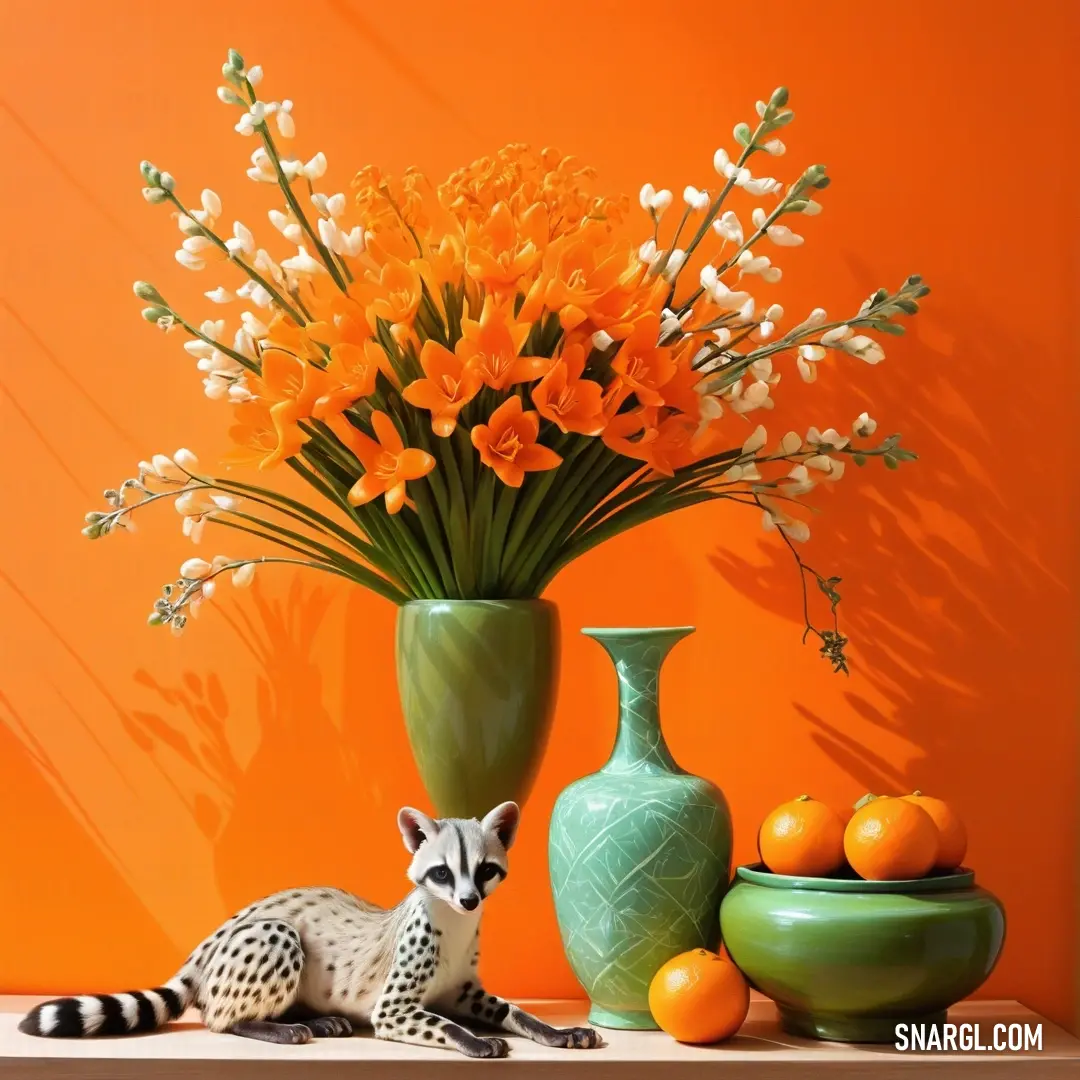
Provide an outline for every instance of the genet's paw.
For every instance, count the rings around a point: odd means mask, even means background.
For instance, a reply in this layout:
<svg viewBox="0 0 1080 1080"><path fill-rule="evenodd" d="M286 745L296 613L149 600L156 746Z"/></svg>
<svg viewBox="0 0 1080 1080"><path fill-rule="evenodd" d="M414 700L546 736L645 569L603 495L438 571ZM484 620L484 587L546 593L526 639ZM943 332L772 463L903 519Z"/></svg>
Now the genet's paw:
<svg viewBox="0 0 1080 1080"><path fill-rule="evenodd" d="M333 1038L348 1037L353 1034L353 1027L350 1021L344 1017L334 1016L324 1016L305 1022L305 1026L309 1028L313 1036L317 1038Z"/></svg>
<svg viewBox="0 0 1080 1080"><path fill-rule="evenodd" d="M284 1024L278 1025L274 1037L270 1041L278 1042L286 1045L291 1044L296 1045L308 1043L312 1039L313 1033L306 1024Z"/></svg>
<svg viewBox="0 0 1080 1080"><path fill-rule="evenodd" d="M602 1039L598 1032L591 1028L585 1027L576 1027L564 1029L557 1029L556 1033L560 1040L555 1045L563 1048L574 1049L589 1049L596 1048L602 1045Z"/></svg>
<svg viewBox="0 0 1080 1080"><path fill-rule="evenodd" d="M509 1055L509 1044L507 1040L496 1037L477 1038L472 1046L472 1052L468 1055L480 1058L503 1058Z"/></svg>

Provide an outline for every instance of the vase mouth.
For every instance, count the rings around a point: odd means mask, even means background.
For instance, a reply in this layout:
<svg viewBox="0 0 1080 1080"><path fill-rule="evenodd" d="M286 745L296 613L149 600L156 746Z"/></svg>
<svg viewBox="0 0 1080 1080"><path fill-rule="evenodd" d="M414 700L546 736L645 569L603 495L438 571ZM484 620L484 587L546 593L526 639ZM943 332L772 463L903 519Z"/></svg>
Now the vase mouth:
<svg viewBox="0 0 1080 1080"><path fill-rule="evenodd" d="M975 873L965 866L946 872L934 872L924 878L897 880L870 880L854 877L814 877L774 874L764 864L760 863L738 867L736 874L737 880L768 888L818 892L894 894L931 893L970 889L975 885Z"/></svg>
<svg viewBox="0 0 1080 1080"><path fill-rule="evenodd" d="M461 607L465 606L478 607L495 607L499 608L514 607L535 607L556 608L555 602L542 598L515 598L507 599L485 598L470 599L452 598L443 599L415 598L405 602L401 607Z"/></svg>
<svg viewBox="0 0 1080 1080"><path fill-rule="evenodd" d="M677 635L685 636L695 632L696 626L669 626L665 627L619 628L583 627L580 632L584 635L595 638L607 638L611 639L635 637L634 638Z"/></svg>

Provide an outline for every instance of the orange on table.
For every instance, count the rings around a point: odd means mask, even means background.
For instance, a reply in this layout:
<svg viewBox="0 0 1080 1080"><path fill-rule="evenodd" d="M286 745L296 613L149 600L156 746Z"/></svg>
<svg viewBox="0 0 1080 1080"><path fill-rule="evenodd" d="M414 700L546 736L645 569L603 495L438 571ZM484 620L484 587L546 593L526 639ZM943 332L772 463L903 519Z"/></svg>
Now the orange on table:
<svg viewBox="0 0 1080 1080"><path fill-rule="evenodd" d="M963 822L949 804L938 798L924 795L918 790L912 794L903 796L903 800L918 806L930 816L938 830L939 836L939 849L934 868L941 870L953 870L961 865L967 850L967 833Z"/></svg>
<svg viewBox="0 0 1080 1080"><path fill-rule="evenodd" d="M848 861L857 874L867 880L907 880L923 877L934 867L939 847L938 829L930 815L918 805L902 798L878 797L870 795L859 803L844 832L844 851Z"/></svg>
<svg viewBox="0 0 1080 1080"><path fill-rule="evenodd" d="M688 1043L713 1043L729 1038L737 1032L745 1020L749 1009L749 987L744 976L733 962L705 949L695 949L672 958L655 973L649 988L649 1008L658 1025L676 1040Z"/></svg>
<svg viewBox="0 0 1080 1080"><path fill-rule="evenodd" d="M825 804L803 795L778 807L767 816L759 831L758 848L762 860L771 872L784 875L823 876L836 871L844 863L844 825L839 815Z"/></svg>

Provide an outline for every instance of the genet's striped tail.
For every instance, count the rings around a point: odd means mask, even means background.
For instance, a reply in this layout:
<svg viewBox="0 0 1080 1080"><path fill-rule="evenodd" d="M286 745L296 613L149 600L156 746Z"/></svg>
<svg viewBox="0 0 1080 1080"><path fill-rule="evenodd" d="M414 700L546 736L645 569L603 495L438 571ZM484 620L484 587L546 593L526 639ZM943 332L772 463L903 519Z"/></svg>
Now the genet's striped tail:
<svg viewBox="0 0 1080 1080"><path fill-rule="evenodd" d="M180 1017L193 1000L193 982L184 971L162 986L148 990L115 994L87 995L57 999L40 1004L30 1011L18 1026L20 1031L30 1035L55 1038L76 1038L96 1036L113 1036L150 1032Z"/></svg>

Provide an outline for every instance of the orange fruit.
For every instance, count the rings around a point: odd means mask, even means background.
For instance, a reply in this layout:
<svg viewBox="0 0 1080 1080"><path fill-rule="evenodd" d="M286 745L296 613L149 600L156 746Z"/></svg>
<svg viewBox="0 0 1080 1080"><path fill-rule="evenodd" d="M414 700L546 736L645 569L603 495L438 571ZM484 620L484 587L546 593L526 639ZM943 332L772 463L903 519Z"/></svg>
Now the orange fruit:
<svg viewBox="0 0 1080 1080"><path fill-rule="evenodd" d="M777 874L803 876L822 876L832 873L842 865L844 860L844 826L838 814L829 807L804 795L780 806L767 816L759 831L758 846L761 858L770 871Z"/></svg>
<svg viewBox="0 0 1080 1080"><path fill-rule="evenodd" d="M907 880L923 877L932 869L937 859L939 840L937 827L928 813L915 803L899 798L869 796L865 802L861 799L844 832L844 850L848 861L857 874L867 880Z"/></svg>
<svg viewBox="0 0 1080 1080"><path fill-rule="evenodd" d="M941 870L953 870L961 865L967 850L967 834L963 822L953 809L944 801L935 797L925 796L918 790L911 795L903 796L903 800L918 806L932 818L939 834L939 851L933 868Z"/></svg>
<svg viewBox="0 0 1080 1080"><path fill-rule="evenodd" d="M749 988L745 978L733 962L705 949L696 949L676 956L663 965L652 979L649 991L649 1008L657 1024L677 1041L689 1043L714 1043L730 1037L736 1033L746 1019L750 1001Z"/></svg>

